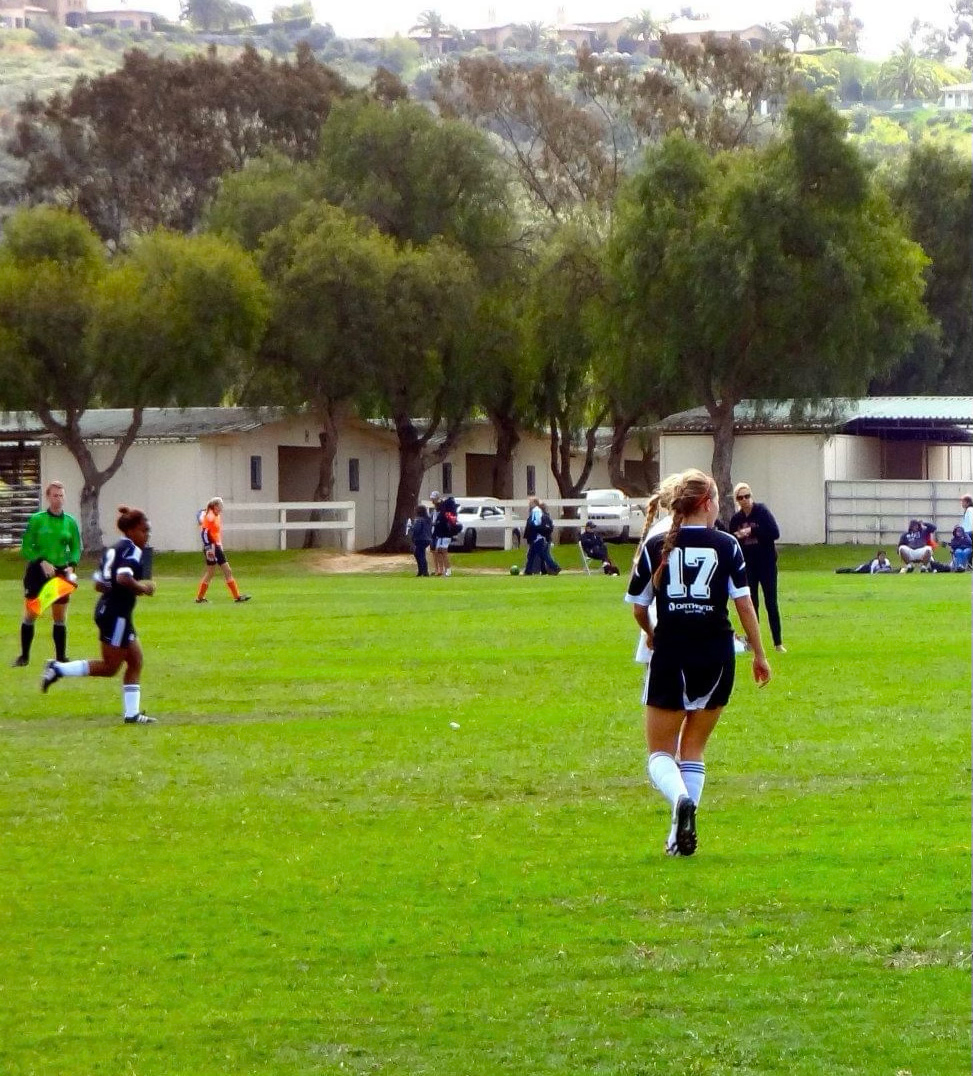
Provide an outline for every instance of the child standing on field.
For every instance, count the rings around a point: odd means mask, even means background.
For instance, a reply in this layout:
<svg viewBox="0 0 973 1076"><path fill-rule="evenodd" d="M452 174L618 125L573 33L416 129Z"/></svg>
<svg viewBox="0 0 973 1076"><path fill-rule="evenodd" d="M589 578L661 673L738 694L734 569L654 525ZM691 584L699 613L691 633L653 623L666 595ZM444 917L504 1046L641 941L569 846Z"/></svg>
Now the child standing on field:
<svg viewBox="0 0 973 1076"><path fill-rule="evenodd" d="M432 540L432 523L426 506L418 505L416 511L416 516L412 523L410 532L413 545L413 554L416 560L418 577L425 577L429 576L427 557L427 552Z"/></svg>
<svg viewBox="0 0 973 1076"><path fill-rule="evenodd" d="M250 601L250 595L241 594L225 555L222 543L222 523L223 499L215 496L208 502L200 523L201 537L206 568L199 585L195 601L198 604L207 602L206 593L217 566L221 571L235 603Z"/></svg>

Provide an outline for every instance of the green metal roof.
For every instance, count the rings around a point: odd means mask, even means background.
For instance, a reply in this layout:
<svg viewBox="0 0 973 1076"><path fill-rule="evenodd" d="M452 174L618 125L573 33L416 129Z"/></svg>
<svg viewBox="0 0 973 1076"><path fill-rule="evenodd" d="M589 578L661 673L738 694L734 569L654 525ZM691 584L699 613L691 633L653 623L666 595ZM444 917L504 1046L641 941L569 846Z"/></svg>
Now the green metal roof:
<svg viewBox="0 0 973 1076"><path fill-rule="evenodd" d="M944 427L973 429L973 396L885 396L857 399L844 398L813 402L788 400L780 401L743 400L734 409L734 426L737 431L772 431L795 432L830 430L835 431L881 427L923 428ZM700 407L668 416L654 427L660 433L712 432L713 423L705 407Z"/></svg>

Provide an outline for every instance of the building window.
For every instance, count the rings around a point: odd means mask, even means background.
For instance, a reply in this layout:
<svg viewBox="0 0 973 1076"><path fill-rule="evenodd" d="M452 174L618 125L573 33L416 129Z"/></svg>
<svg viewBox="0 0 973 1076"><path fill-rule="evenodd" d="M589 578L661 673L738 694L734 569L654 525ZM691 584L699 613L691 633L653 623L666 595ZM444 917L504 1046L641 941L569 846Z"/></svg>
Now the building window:
<svg viewBox="0 0 973 1076"><path fill-rule="evenodd" d="M258 491L262 489L262 456L250 456L250 489Z"/></svg>
<svg viewBox="0 0 973 1076"><path fill-rule="evenodd" d="M358 458L349 458L348 465L348 485L349 491L354 492L360 491L360 462Z"/></svg>
<svg viewBox="0 0 973 1076"><path fill-rule="evenodd" d="M532 496L536 495L536 469L535 465L527 465L526 470L526 478L527 492L528 496Z"/></svg>
<svg viewBox="0 0 973 1076"><path fill-rule="evenodd" d="M449 462L444 462L442 466L442 492L447 495L453 493L452 484L452 464Z"/></svg>

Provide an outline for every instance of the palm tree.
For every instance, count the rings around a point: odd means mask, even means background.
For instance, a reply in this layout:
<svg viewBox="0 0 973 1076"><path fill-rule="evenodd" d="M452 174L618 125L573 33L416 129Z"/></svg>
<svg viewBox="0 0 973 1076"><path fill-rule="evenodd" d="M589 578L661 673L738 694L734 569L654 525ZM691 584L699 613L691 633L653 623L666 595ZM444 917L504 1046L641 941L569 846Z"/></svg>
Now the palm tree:
<svg viewBox="0 0 973 1076"><path fill-rule="evenodd" d="M654 18L650 10L646 8L640 11L629 19L627 30L629 36L635 40L647 43L651 40L658 37L664 25Z"/></svg>
<svg viewBox="0 0 973 1076"><path fill-rule="evenodd" d="M445 28L445 21L437 11L428 9L418 15L416 24L410 28L409 32L424 31L431 41L438 40Z"/></svg>
<svg viewBox="0 0 973 1076"><path fill-rule="evenodd" d="M903 42L897 51L880 67L877 80L879 93L883 94L898 100L908 100L929 99L937 97L942 85L942 80L934 64L918 56L909 42Z"/></svg>
<svg viewBox="0 0 973 1076"><path fill-rule="evenodd" d="M781 24L785 38L791 42L793 50L796 54L799 41L801 37L808 37L817 45L819 41L817 23L813 16L805 12L801 12L789 20L784 20Z"/></svg>
<svg viewBox="0 0 973 1076"><path fill-rule="evenodd" d="M537 51L548 35L549 31L547 26L541 22L537 21L533 21L517 28L523 33L524 48L529 51Z"/></svg>

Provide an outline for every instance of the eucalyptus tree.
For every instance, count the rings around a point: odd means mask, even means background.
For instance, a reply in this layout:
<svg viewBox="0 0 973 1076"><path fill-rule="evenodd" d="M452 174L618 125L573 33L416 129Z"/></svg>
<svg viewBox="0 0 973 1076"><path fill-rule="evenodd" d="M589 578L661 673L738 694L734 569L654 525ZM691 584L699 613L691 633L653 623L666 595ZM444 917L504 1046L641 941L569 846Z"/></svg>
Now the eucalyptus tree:
<svg viewBox="0 0 973 1076"><path fill-rule="evenodd" d="M126 256L110 260L99 238L82 218L65 210L42 207L20 211L6 220L0 250L0 394L6 408L35 412L44 427L70 451L81 472L80 518L85 547L92 551L102 547L98 505L100 489L116 473L140 430L145 406L218 402L241 354L256 347L266 319L265 291L255 265L242 250L212 237L190 238L160 231L144 235ZM94 406L132 408L131 422L106 467L99 467L81 430L82 415Z"/></svg>
<svg viewBox="0 0 973 1076"><path fill-rule="evenodd" d="M871 185L864 163L845 139L845 123L820 98L798 99L789 107L787 136L760 151L710 156L698 145L674 137L652 152L625 195L611 257L617 284L630 298L627 329L654 341L654 359L671 385L685 384L708 411L714 430L713 472L729 510L735 407L742 399L816 399L863 393L871 377L892 367L927 320L922 303L925 255L907 236L885 197Z"/></svg>
<svg viewBox="0 0 973 1076"><path fill-rule="evenodd" d="M11 186L9 197L32 204L49 202L74 207L115 247L124 245L130 235L161 225L188 233L196 227L223 174L238 170L271 148L298 162L316 158L322 126L334 101L352 92L342 77L316 60L306 44L300 44L294 63L268 60L249 47L231 62L219 58L214 50L177 59L131 50L117 71L77 79L70 90L44 99L34 95L20 104L7 151L24 165L23 179Z"/></svg>
<svg viewBox="0 0 973 1076"><path fill-rule="evenodd" d="M596 335L592 330L593 312L603 290L603 264L600 243L587 230L563 226L543 249L533 270L526 302L527 350L536 373L534 405L538 417L548 434L551 470L562 498L574 498L583 490L593 466L597 432L608 414L598 377L599 349ZM575 450L583 451L577 471L573 457Z"/></svg>
<svg viewBox="0 0 973 1076"><path fill-rule="evenodd" d="M933 320L890 374L873 385L875 391L897 394L930 393L968 393L973 382L973 255L970 242L957 242L957 237L973 235L973 200L970 196L973 179L970 157L948 146L924 142L911 148L905 168L890 175L887 181L892 203L904 216L910 237L919 243L930 260L925 272L926 282L925 304Z"/></svg>

